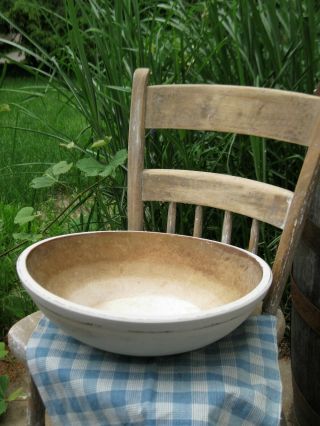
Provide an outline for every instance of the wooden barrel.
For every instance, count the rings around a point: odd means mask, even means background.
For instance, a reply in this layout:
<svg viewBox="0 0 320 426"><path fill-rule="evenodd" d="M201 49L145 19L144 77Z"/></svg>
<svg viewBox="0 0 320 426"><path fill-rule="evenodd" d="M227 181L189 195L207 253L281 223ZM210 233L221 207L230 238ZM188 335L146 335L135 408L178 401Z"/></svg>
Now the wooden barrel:
<svg viewBox="0 0 320 426"><path fill-rule="evenodd" d="M292 375L294 398L294 407L297 419L300 425L320 425L320 181L316 192L296 255L293 264L291 293L292 293L291 343Z"/></svg>

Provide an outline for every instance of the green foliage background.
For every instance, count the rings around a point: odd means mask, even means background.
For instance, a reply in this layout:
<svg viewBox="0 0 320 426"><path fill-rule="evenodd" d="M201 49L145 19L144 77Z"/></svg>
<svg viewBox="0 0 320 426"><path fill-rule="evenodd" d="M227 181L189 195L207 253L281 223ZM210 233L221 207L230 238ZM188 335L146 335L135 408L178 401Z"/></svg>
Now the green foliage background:
<svg viewBox="0 0 320 426"><path fill-rule="evenodd" d="M12 22L13 22L32 39L37 41L48 52L54 52L65 32L62 22L59 18L55 19L55 14L48 14L46 8L58 14L64 14L64 4L63 0L2 0L1 5L1 12ZM0 34L9 34L12 28L8 21L0 20ZM2 45L1 51L10 50L7 45ZM28 41L24 39L23 43L28 46Z"/></svg>

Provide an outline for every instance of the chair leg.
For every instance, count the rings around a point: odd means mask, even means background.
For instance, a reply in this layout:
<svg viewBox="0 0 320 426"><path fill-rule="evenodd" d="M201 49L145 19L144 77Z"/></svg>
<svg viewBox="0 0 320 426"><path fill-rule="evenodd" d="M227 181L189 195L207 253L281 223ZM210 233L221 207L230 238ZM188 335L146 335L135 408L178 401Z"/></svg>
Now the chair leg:
<svg viewBox="0 0 320 426"><path fill-rule="evenodd" d="M283 409L281 413L280 426L287 426L287 422L285 417L284 414Z"/></svg>
<svg viewBox="0 0 320 426"><path fill-rule="evenodd" d="M28 399L27 416L27 426L45 426L45 408L37 388L31 376L30 375L29 382L29 388L30 394Z"/></svg>

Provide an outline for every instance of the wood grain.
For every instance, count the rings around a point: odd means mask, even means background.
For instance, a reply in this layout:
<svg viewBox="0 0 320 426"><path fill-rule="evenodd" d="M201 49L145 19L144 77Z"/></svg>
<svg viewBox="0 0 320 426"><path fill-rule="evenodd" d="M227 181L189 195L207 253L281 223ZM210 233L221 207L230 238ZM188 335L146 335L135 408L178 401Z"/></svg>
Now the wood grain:
<svg viewBox="0 0 320 426"><path fill-rule="evenodd" d="M255 219L253 219L252 222L250 233L250 237L248 249L251 252L255 254L257 254L258 250L259 236L259 222Z"/></svg>
<svg viewBox="0 0 320 426"><path fill-rule="evenodd" d="M286 222L286 225L281 237L273 267L273 282L270 290L264 302L263 310L268 313L275 314L283 293L291 267L295 251L300 239L316 183L319 178L320 160L320 117L318 117L317 125L313 128L313 132L310 145L302 167Z"/></svg>
<svg viewBox="0 0 320 426"><path fill-rule="evenodd" d="M169 233L175 233L176 219L176 203L172 202L169 203L167 222L167 228L166 232Z"/></svg>
<svg viewBox="0 0 320 426"><path fill-rule="evenodd" d="M196 237L201 238L202 234L203 218L203 210L202 206L196 206L195 213L194 223L193 236Z"/></svg>
<svg viewBox="0 0 320 426"><path fill-rule="evenodd" d="M147 90L147 105L145 123L147 128L161 128L207 130L253 135L305 145L309 144L310 136L316 119L320 112L320 100L314 96L272 89L238 86L212 85L163 85L161 86L149 86Z"/></svg>
<svg viewBox="0 0 320 426"><path fill-rule="evenodd" d="M224 217L222 229L222 233L221 242L228 244L230 244L231 240L232 232L232 214L230 211L226 211L224 215Z"/></svg>
<svg viewBox="0 0 320 426"><path fill-rule="evenodd" d="M193 171L148 169L143 171L142 199L145 201L160 201L175 202L207 206L230 211L254 218L269 223L282 229L284 225L289 206L292 198L292 192L287 190L263 183L237 177L219 174Z"/></svg>
<svg viewBox="0 0 320 426"><path fill-rule="evenodd" d="M133 82L131 104L128 145L128 230L143 230L143 205L141 197L141 189L142 181L141 176L144 165L145 121L146 89L149 73L149 69L139 69L134 72Z"/></svg>
<svg viewBox="0 0 320 426"><path fill-rule="evenodd" d="M35 383L34 384L33 378L29 375L28 379L29 381L29 394L27 408L27 426L45 426L45 408L38 390Z"/></svg>

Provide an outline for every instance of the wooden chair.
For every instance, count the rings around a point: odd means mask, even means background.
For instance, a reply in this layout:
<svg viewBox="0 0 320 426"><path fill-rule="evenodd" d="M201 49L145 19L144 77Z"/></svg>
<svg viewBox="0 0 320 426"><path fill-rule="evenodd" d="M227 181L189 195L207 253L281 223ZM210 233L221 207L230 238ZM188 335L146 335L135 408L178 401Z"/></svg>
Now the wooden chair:
<svg viewBox="0 0 320 426"><path fill-rule="evenodd" d="M270 89L217 85L170 85L148 86L149 69L139 69L134 73L133 84L129 136L128 179L128 230L143 230L145 201L160 201L169 203L167 232L175 232L176 203L196 204L193 235L201 238L202 228L202 210L204 206L225 210L222 232L222 241L230 244L232 227L232 213L252 217L252 223L248 251L257 252L260 220L283 230L273 266L273 281L271 289L263 303L263 312L276 314L287 280L294 254L303 226L306 214L318 174L320 147L320 99L313 96ZM185 129L189 130L229 132L256 136L303 145L309 148L294 192L264 183L243 178L196 171L144 169L145 129ZM33 328L36 313L18 322L9 332L9 345L14 354L25 360L25 350L28 339ZM36 390L31 380L32 400L29 411L29 425L44 425L43 409Z"/></svg>

